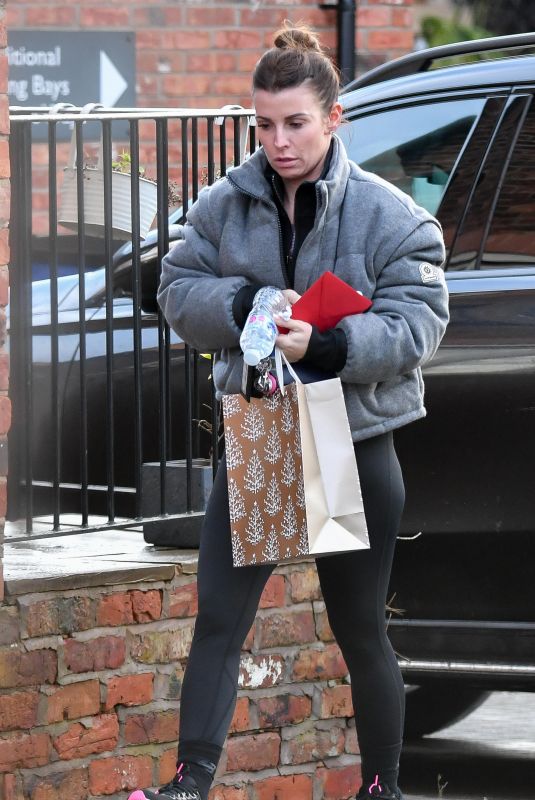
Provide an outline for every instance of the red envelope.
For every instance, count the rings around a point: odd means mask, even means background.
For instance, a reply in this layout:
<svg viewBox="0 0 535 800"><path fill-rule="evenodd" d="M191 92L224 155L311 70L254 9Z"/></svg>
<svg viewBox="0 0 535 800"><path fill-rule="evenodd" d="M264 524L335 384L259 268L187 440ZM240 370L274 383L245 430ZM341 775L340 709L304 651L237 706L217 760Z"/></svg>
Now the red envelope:
<svg viewBox="0 0 535 800"><path fill-rule="evenodd" d="M331 272L325 272L301 297L292 307L292 318L308 322L316 326L322 332L334 327L343 318L350 315L367 311L373 303ZM279 326L280 333L288 333L287 329Z"/></svg>

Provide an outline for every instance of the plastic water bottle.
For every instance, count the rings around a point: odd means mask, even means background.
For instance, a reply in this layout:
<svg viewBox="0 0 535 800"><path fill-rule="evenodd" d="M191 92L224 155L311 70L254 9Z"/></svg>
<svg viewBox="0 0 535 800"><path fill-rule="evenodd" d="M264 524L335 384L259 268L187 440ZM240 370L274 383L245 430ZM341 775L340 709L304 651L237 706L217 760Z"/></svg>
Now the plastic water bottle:
<svg viewBox="0 0 535 800"><path fill-rule="evenodd" d="M287 320L291 315L291 308L282 291L274 287L269 286L261 288L255 295L252 309L249 314L240 338L240 346L243 352L245 363L250 366L255 366L261 361L271 355L278 332L273 318L276 314Z"/></svg>

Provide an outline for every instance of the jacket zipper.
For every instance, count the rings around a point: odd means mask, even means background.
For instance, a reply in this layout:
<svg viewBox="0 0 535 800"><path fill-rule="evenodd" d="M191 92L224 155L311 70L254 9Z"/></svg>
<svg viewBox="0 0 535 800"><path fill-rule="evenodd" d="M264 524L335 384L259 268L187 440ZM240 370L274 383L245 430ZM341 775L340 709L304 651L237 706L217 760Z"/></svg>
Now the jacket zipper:
<svg viewBox="0 0 535 800"><path fill-rule="evenodd" d="M276 213L279 231L279 237L281 260L281 264L286 284L288 288L291 288L288 275L288 269L290 265L293 253L295 242L295 227L292 225L292 239L288 255L284 257L284 246L282 230L278 209L275 204ZM274 175L272 175L271 182L273 191L277 196L281 205L283 206L283 200L280 196Z"/></svg>
<svg viewBox="0 0 535 800"><path fill-rule="evenodd" d="M280 264L286 288L291 288L285 263L282 232L282 229L276 204L272 201L264 201L270 206L274 208L278 227L279 235ZM242 188L233 181L229 175L226 175L227 179L231 182L234 187L244 195L256 200L260 199L258 196Z"/></svg>
<svg viewBox="0 0 535 800"><path fill-rule="evenodd" d="M279 234L280 259L281 263L281 267L286 287L287 288L291 288L287 270L287 264L285 263L283 241L282 228L279 217L278 210L274 202L273 205L275 209Z"/></svg>
<svg viewBox="0 0 535 800"><path fill-rule="evenodd" d="M292 237L290 245L288 254L286 257L286 265L288 269L293 260L296 236L295 225L292 225Z"/></svg>

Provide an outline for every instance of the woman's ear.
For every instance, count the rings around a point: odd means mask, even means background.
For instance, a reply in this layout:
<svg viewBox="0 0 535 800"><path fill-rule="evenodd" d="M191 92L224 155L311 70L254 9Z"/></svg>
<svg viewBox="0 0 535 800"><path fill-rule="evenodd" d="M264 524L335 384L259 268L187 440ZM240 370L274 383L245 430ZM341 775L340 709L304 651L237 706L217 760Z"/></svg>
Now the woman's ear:
<svg viewBox="0 0 535 800"><path fill-rule="evenodd" d="M332 107L329 113L328 118L327 126L330 133L332 133L337 130L342 120L342 113L343 111L342 106L339 102L335 102Z"/></svg>

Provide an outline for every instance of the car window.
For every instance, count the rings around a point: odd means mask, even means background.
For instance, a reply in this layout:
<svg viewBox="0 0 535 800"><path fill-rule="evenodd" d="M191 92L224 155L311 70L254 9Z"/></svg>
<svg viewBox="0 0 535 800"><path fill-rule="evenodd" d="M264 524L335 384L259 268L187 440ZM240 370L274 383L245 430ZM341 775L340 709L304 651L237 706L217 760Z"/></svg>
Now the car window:
<svg viewBox="0 0 535 800"><path fill-rule="evenodd" d="M535 214L535 104L532 99L531 105L517 139L510 159L505 178L501 187L481 259L481 268L486 269L531 266L535 266L535 238L534 234Z"/></svg>
<svg viewBox="0 0 535 800"><path fill-rule="evenodd" d="M433 214L436 214L451 174L462 149L481 113L485 104L484 97L458 100L437 102L387 110L350 120L349 124L341 127L340 134L344 141L350 158L358 163L362 168L375 173L394 184Z"/></svg>
<svg viewBox="0 0 535 800"><path fill-rule="evenodd" d="M477 126L471 135L461 153L447 187L447 191L441 201L437 214L439 220L442 226L445 245L449 259L459 226L463 219L472 193L480 175L480 168L487 152L497 123L503 110L506 100L505 96L496 96L488 99L478 121Z"/></svg>
<svg viewBox="0 0 535 800"><path fill-rule="evenodd" d="M496 192L500 185L503 171L511 156L518 131L526 112L527 105L531 98L523 94L509 99L489 151L473 185L467 210L462 219L452 246L447 270L471 270L480 268L481 264L480 254L489 222L493 218ZM492 241L495 247L499 247L501 252L506 253L503 234L508 233L507 226L511 225L511 234L517 227L514 197L515 193L510 188L505 196L501 192L502 202L502 209L500 218L494 226L495 235ZM520 168L529 170L529 159ZM503 201L509 196L508 207L504 206ZM502 235L500 240L498 235L500 231Z"/></svg>

